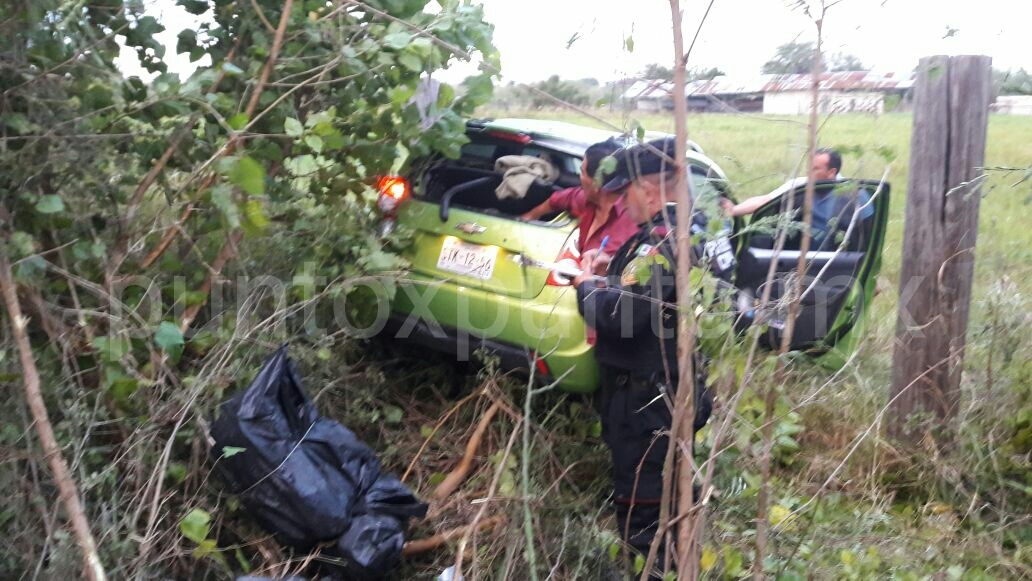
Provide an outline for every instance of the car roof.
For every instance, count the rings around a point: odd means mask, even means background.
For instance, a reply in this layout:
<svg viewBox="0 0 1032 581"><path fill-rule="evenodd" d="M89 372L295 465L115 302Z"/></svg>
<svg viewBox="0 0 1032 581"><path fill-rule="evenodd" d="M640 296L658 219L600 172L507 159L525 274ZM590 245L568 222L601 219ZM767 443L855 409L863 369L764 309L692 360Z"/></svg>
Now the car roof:
<svg viewBox="0 0 1032 581"><path fill-rule="evenodd" d="M581 157L588 146L614 137L628 145L638 142L635 138L623 132L595 128L562 121L518 118L471 120L467 122L467 129L475 131L497 131L527 135L536 143L573 155ZM707 157L701 147L689 140L688 158L700 165L711 167L719 177L726 180L726 174L714 161ZM643 136L644 140L651 140L672 136L666 132L646 131Z"/></svg>
<svg viewBox="0 0 1032 581"><path fill-rule="evenodd" d="M539 139L563 141L584 146L585 148L590 145L610 138L623 136L621 132L583 126L561 121L533 119L504 118L488 120L482 123L470 122L487 130L492 130L523 133Z"/></svg>
<svg viewBox="0 0 1032 581"><path fill-rule="evenodd" d="M541 139L560 141L581 145L585 148L590 145L611 138L630 138L626 133L613 130L595 128L562 121L535 119L513 118L479 120L470 121L469 125L475 128L522 133ZM657 139L670 136L670 134L654 131L646 131L643 137L647 140Z"/></svg>

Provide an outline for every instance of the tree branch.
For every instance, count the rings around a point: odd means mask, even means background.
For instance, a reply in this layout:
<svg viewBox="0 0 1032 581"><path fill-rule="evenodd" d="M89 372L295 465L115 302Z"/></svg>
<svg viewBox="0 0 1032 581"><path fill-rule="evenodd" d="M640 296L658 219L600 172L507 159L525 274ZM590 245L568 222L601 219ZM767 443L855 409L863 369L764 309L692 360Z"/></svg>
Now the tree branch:
<svg viewBox="0 0 1032 581"><path fill-rule="evenodd" d="M257 109L260 97L264 90L278 57L283 43L285 31L289 22L293 0L285 0L283 8L269 56L264 66L258 82L245 110L246 117L251 118ZM235 256L237 243L242 239L243 231L238 228L231 233L226 242L211 265L212 269L206 278L200 290L207 295L210 290L214 280L231 257ZM185 332L207 301L206 295L205 300L187 308L179 325L181 331ZM235 135L225 149L226 156L234 151L239 141L239 136ZM206 182L209 186L213 179Z"/></svg>
<svg viewBox="0 0 1032 581"><path fill-rule="evenodd" d="M21 362L25 392L45 457L49 464L63 504L68 514L76 540L83 554L85 575L92 581L106 581L106 575L98 554L96 544L81 502L78 490L56 440L41 391L39 374L35 363L29 338L26 330L28 319L23 316L11 272L6 243L0 246L0 286Z"/></svg>
<svg viewBox="0 0 1032 581"><path fill-rule="evenodd" d="M464 454L459 464L436 488L432 496L437 500L442 500L449 496L461 484L468 474L472 465L473 459L488 428L491 421L501 407L500 403L494 402L486 411L479 421L477 426L466 446Z"/></svg>
<svg viewBox="0 0 1032 581"><path fill-rule="evenodd" d="M765 423L762 433L761 480L757 500L756 541L753 574L754 580L759 581L764 578L764 558L767 546L769 525L767 516L769 501L769 484L771 469L771 456L773 444L773 425L778 393L777 386L785 381L785 355L789 350L801 302L802 283L807 269L806 256L810 248L813 201L815 193L816 176L814 172L812 162L815 154L818 129L818 107L821 66L822 24L826 9L822 2L821 15L814 21L817 32L817 37L811 81L811 104L808 128L807 162L810 166L803 204L803 232L795 278L790 292L789 307L776 364L775 381L765 389Z"/></svg>
<svg viewBox="0 0 1032 581"><path fill-rule="evenodd" d="M483 520L475 525L465 526L456 528L425 538L413 540L405 543L402 550L402 556L409 556L425 552L436 549L450 541L461 538L473 531L484 531L495 527L505 522L505 517L502 515Z"/></svg>

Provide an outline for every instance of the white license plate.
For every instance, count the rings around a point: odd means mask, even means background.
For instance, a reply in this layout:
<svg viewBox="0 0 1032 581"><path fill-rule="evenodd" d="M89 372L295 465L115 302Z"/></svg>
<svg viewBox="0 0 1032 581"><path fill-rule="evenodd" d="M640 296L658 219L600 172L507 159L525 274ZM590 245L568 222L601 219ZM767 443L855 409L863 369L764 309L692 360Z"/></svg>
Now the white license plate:
<svg viewBox="0 0 1032 581"><path fill-rule="evenodd" d="M447 237L444 242L437 263L437 268L443 270L488 281L492 276L498 252L498 246L485 246L468 243L453 237Z"/></svg>

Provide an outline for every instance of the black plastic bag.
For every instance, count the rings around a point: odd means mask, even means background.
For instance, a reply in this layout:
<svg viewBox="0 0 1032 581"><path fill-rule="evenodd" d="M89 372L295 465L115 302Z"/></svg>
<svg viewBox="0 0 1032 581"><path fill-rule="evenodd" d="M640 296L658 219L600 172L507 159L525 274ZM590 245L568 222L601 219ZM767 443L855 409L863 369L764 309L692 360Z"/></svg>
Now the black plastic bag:
<svg viewBox="0 0 1032 581"><path fill-rule="evenodd" d="M304 550L321 543L333 542L324 553L340 559L349 578L381 578L397 562L404 540L404 524L409 517L424 517L427 508L396 477L382 472L380 463L372 450L341 424L319 415L312 401L303 392L301 380L284 344L268 360L249 387L220 406L219 416L211 424L210 434L214 440L215 468L259 524L283 543Z"/></svg>

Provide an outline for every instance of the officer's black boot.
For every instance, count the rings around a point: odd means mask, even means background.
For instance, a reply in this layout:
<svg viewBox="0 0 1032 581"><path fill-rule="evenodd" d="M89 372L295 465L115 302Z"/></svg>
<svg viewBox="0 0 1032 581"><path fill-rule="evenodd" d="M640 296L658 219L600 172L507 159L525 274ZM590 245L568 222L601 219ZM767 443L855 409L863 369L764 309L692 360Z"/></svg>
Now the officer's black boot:
<svg viewBox="0 0 1032 581"><path fill-rule="evenodd" d="M645 505L637 504L633 508L626 504L617 504L616 510L618 531L625 542L644 558L648 556L652 543L657 531L660 511L658 503ZM657 556L653 568L661 571L665 560L665 544L661 544L658 549ZM651 575L650 579L660 580L662 575ZM630 514L630 520L628 524L628 514Z"/></svg>

